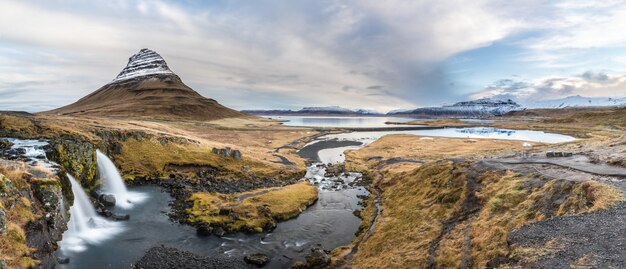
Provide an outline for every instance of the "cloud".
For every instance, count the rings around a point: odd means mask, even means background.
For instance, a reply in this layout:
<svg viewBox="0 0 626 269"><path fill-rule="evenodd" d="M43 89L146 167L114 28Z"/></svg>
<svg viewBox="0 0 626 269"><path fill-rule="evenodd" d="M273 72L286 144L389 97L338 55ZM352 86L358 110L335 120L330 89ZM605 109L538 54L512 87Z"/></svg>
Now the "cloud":
<svg viewBox="0 0 626 269"><path fill-rule="evenodd" d="M461 1L344 0L296 1L289 0L223 1L124 0L68 1L2 0L0 19L0 91L17 93L0 101L0 109L11 108L37 111L44 106L57 107L74 101L110 81L124 66L129 56L145 47L157 50L166 60L170 68L195 90L233 108L289 108L311 104L377 109L381 111L447 102L464 96L455 89L445 62L450 57L500 42L507 42L524 49L517 61L562 68L574 64L563 60L577 50L624 44L626 35L620 34L626 25L625 6L621 1L589 2L574 4L570 1L537 0L505 3L494 0Z"/></svg>
<svg viewBox="0 0 626 269"><path fill-rule="evenodd" d="M11 76L25 73L44 81L74 81L67 84L66 96L76 99L94 90L94 85L111 80L121 69L130 55L144 47L150 47L163 55L172 69L195 89L226 104L239 108L284 106L285 101L296 98L306 102L342 105L349 107L370 107L383 110L399 107L408 107L434 99L444 99L454 94L446 91L440 66L442 60L459 52L485 46L506 36L518 26L515 21L492 10L493 6L487 1L408 2L404 1L317 1L297 2L284 0L219 2L210 4L192 3L192 7L169 1L75 1L71 6L65 1L13 1L7 0L0 11L0 39L6 46L21 52L46 53L67 61L63 63L47 63L28 69L13 65L5 72ZM232 89L244 89L252 95L275 96L274 100L267 99L265 103L242 102ZM26 61L29 56L11 55L11 60L18 63ZM2 88L18 90L13 83ZM43 84L37 87L47 88L50 96L55 93ZM355 91L342 90L346 85ZM439 95L430 93L439 88ZM373 84L385 89L371 88Z"/></svg>
<svg viewBox="0 0 626 269"><path fill-rule="evenodd" d="M626 75L622 74L618 75L611 75L601 72L586 71L582 74L569 77L554 77L546 78L532 82L509 79L500 80L480 91L470 96L475 99L487 97L507 99L508 98L524 102L535 102L550 99L554 99L577 95L589 97L621 97L626 96Z"/></svg>

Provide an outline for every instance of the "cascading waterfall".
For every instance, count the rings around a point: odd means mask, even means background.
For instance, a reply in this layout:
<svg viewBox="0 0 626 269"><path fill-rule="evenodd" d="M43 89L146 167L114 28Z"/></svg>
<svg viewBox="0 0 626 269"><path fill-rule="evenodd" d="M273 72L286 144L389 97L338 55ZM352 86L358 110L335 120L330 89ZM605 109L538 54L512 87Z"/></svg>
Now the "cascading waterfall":
<svg viewBox="0 0 626 269"><path fill-rule="evenodd" d="M122 178L114 163L104 154L98 150L96 151L97 157L97 164L99 173L103 183L102 191L105 193L114 195L116 199L116 206L123 208L128 208L132 207L133 203L137 203L144 200L145 196L141 194L128 191Z"/></svg>
<svg viewBox="0 0 626 269"><path fill-rule="evenodd" d="M71 184L72 191L74 195L74 202L70 209L70 219L68 225L68 230L63 234L63 239L60 243L61 249L64 251L80 252L86 249L88 244L96 244L122 231L122 226L117 223L109 221L97 215L96 211L88 196L73 176L67 175Z"/></svg>
<svg viewBox="0 0 626 269"><path fill-rule="evenodd" d="M95 224L96 218L98 218L97 214L87 195L84 191L79 183L70 175L68 175L72 187L72 191L74 195L74 203L70 210L71 217L69 227L71 231L78 233L85 231Z"/></svg>

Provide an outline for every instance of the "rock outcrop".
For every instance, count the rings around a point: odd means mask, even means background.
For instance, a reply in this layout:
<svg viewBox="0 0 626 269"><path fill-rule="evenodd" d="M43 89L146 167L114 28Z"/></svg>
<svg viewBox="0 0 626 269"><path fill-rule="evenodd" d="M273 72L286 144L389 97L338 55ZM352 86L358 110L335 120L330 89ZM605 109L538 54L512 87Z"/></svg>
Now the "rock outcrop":
<svg viewBox="0 0 626 269"><path fill-rule="evenodd" d="M0 149L3 149L10 148L12 145L13 144L6 139L4 139L0 138Z"/></svg>
<svg viewBox="0 0 626 269"><path fill-rule="evenodd" d="M51 140L50 143L52 150L48 153L50 160L55 162L65 169L69 173L82 180L84 186L96 186L97 182L97 171L96 148L93 144L79 137L69 136L65 136ZM69 181L66 189L64 185L64 190L70 191Z"/></svg>
<svg viewBox="0 0 626 269"><path fill-rule="evenodd" d="M233 158L239 160L240 160L243 158L241 152L238 150L234 150L229 147L226 147L221 149L215 148L212 149L212 153L226 157Z"/></svg>
<svg viewBox="0 0 626 269"><path fill-rule="evenodd" d="M270 262L270 258L267 255L259 253L254 254L247 255L244 257L244 261L249 264L252 264L258 266L263 266Z"/></svg>

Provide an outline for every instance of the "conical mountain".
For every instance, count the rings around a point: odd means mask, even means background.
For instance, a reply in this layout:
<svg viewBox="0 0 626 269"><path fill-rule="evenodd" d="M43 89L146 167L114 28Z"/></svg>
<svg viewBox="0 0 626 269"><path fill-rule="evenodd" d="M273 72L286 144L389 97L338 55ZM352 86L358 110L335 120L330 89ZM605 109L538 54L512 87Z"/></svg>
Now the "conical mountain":
<svg viewBox="0 0 626 269"><path fill-rule="evenodd" d="M157 53L148 49L143 49L131 57L127 65L114 80L94 92L67 106L47 112L52 114L138 118L171 119L182 119L206 121L234 117L244 117L248 115L221 105L215 100L204 97L183 83L177 75L169 69L164 59Z"/></svg>

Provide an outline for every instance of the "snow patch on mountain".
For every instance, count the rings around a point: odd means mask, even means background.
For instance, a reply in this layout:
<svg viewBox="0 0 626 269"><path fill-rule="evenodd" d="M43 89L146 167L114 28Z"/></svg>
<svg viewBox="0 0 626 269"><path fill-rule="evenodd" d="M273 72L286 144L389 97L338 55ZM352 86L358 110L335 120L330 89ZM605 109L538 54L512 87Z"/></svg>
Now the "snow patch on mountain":
<svg viewBox="0 0 626 269"><path fill-rule="evenodd" d="M484 98L482 99L468 101L458 102L451 106L445 106L442 108L448 110L465 111L479 113L498 115L502 115L512 111L521 110L525 108L510 99L504 100L500 100L488 98Z"/></svg>
<svg viewBox="0 0 626 269"><path fill-rule="evenodd" d="M142 49L140 52L130 57L127 65L111 83L114 83L145 76L169 74L175 75L168 67L164 59L157 53L149 49Z"/></svg>
<svg viewBox="0 0 626 269"><path fill-rule="evenodd" d="M349 109L337 106L326 106L324 107L305 107L298 111L299 112L355 112Z"/></svg>
<svg viewBox="0 0 626 269"><path fill-rule="evenodd" d="M503 115L512 111L521 110L526 109L510 99L505 100L501 100L489 98L484 98L482 99L459 102L452 105L446 105L439 107L426 107L407 111L391 112L387 115L411 115L422 116L445 117L485 117Z"/></svg>

